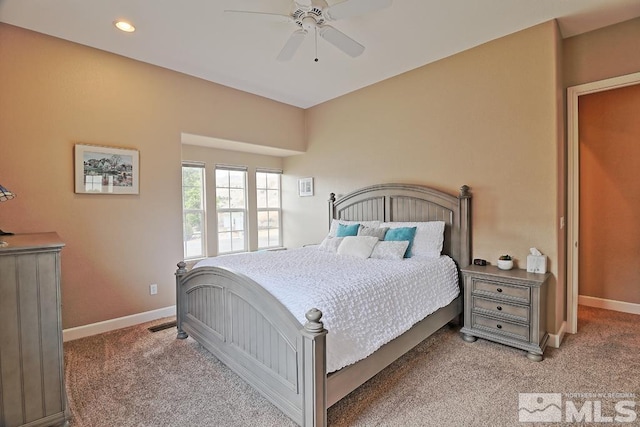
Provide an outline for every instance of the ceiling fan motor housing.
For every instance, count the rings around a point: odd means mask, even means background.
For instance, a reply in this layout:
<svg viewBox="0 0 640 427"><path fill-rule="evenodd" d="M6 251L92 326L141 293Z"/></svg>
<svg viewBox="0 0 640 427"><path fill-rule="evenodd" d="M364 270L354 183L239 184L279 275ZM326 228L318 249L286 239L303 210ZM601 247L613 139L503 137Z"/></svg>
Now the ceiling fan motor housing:
<svg viewBox="0 0 640 427"><path fill-rule="evenodd" d="M325 19L321 8L314 6L308 10L299 7L291 14L296 24L300 27L308 30L325 23Z"/></svg>

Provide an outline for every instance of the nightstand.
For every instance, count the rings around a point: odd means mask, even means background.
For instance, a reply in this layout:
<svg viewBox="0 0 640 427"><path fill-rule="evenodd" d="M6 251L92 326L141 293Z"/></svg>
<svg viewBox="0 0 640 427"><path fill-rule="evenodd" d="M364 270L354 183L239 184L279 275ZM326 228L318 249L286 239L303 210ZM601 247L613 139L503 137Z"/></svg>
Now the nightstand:
<svg viewBox="0 0 640 427"><path fill-rule="evenodd" d="M462 269L464 284L464 326L461 330L464 341L473 342L478 338L482 338L528 351L527 357L534 361L541 361L548 339L546 327L546 303L547 283L550 273L541 274L531 273L521 269L501 270L494 266L481 266L473 265Z"/></svg>

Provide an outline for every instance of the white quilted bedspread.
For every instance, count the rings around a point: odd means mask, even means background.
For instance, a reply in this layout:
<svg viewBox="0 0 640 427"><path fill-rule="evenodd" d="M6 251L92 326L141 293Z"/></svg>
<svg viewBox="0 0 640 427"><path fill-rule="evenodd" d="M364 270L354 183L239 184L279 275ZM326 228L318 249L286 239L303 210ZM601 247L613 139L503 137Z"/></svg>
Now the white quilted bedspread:
<svg viewBox="0 0 640 427"><path fill-rule="evenodd" d="M196 266L221 266L244 274L259 283L284 304L302 325L306 322L305 313L312 308L317 308L323 312L322 320L329 333L327 337L327 372L332 372L365 358L383 345L406 331L426 316L451 302L459 293L457 270L452 259L446 256L430 259L408 259L400 260L360 259L323 251L312 247L291 250L255 252L209 258L199 262Z"/></svg>

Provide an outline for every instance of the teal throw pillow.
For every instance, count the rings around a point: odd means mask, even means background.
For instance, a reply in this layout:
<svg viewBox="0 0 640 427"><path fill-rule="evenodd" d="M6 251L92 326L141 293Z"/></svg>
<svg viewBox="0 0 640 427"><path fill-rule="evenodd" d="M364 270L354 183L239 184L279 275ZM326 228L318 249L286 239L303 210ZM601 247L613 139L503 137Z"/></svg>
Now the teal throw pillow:
<svg viewBox="0 0 640 427"><path fill-rule="evenodd" d="M408 241L409 243L404 255L404 258L409 258L412 256L411 249L412 245L415 235L417 227L401 227L397 228L393 228L389 229L385 235L384 240L387 241Z"/></svg>
<svg viewBox="0 0 640 427"><path fill-rule="evenodd" d="M361 224L353 224L349 225L343 224L338 224L338 228L336 232L336 237L338 237L357 236L360 225Z"/></svg>

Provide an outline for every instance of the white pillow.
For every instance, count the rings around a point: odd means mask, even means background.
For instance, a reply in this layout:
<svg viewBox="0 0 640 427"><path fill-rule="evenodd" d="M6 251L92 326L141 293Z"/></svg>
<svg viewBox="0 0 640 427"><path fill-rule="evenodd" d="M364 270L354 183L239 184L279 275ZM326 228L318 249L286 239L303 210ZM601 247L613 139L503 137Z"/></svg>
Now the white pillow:
<svg viewBox="0 0 640 427"><path fill-rule="evenodd" d="M328 236L335 237L338 228L338 224L350 225L355 224L360 224L364 226L376 228L380 226L380 221L358 221L342 220L332 219L332 220Z"/></svg>
<svg viewBox="0 0 640 427"><path fill-rule="evenodd" d="M379 241L377 237L371 236L348 236L343 238L342 242L339 246L337 252L340 255L345 255L352 256L363 259L369 258L375 245Z"/></svg>
<svg viewBox="0 0 640 427"><path fill-rule="evenodd" d="M337 250L341 243L342 243L343 237L335 237L327 236L321 243L319 247L320 250L323 250L334 253L337 253Z"/></svg>
<svg viewBox="0 0 640 427"><path fill-rule="evenodd" d="M388 228L384 227L379 227L375 228L373 227L361 226L358 231L358 236L372 236L376 237L380 240L384 240L385 235L388 230Z"/></svg>
<svg viewBox="0 0 640 427"><path fill-rule="evenodd" d="M440 256L443 248L445 221L429 221L427 222L388 222L380 224L383 227L395 228L402 227L417 227L411 250L412 257L435 258Z"/></svg>
<svg viewBox="0 0 640 427"><path fill-rule="evenodd" d="M410 241L379 241L375 246L369 258L381 259L394 260L402 260Z"/></svg>

